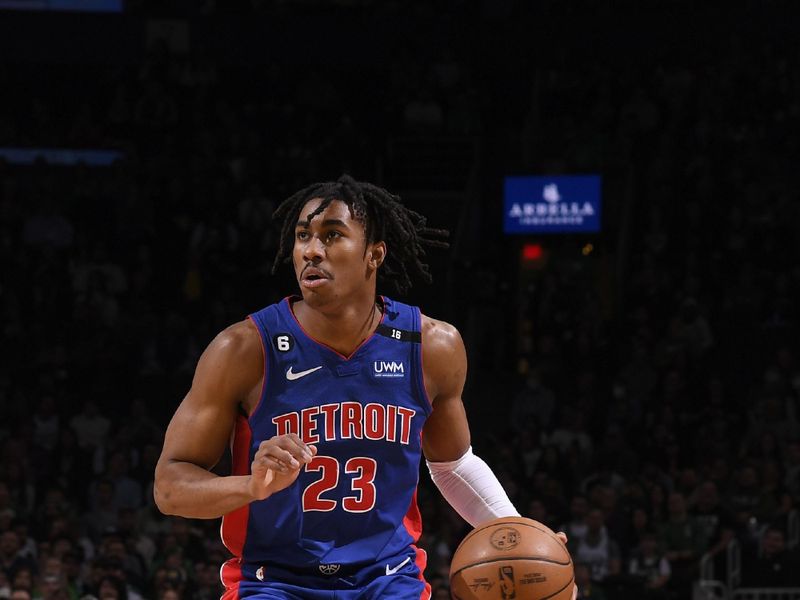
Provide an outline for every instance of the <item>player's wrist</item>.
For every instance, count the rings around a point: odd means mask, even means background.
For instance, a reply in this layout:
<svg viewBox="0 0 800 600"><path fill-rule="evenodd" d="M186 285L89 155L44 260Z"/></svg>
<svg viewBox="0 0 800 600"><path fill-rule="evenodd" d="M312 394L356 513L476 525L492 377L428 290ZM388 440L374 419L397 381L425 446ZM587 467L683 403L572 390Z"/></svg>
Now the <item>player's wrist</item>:
<svg viewBox="0 0 800 600"><path fill-rule="evenodd" d="M247 503L263 500L269 497L271 493L268 488L264 484L264 477L251 474L245 477L244 495Z"/></svg>

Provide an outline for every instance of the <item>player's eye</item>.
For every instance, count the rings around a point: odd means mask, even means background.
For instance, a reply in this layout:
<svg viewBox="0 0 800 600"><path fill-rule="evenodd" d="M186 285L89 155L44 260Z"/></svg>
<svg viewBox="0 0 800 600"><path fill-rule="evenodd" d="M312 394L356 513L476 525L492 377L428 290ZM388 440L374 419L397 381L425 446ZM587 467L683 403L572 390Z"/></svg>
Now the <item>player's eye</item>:
<svg viewBox="0 0 800 600"><path fill-rule="evenodd" d="M342 237L340 232L334 230L330 230L326 235L326 239L330 241L339 237Z"/></svg>
<svg viewBox="0 0 800 600"><path fill-rule="evenodd" d="M296 239L299 240L304 241L308 239L309 235L308 231L303 230L299 230L297 231L296 232Z"/></svg>

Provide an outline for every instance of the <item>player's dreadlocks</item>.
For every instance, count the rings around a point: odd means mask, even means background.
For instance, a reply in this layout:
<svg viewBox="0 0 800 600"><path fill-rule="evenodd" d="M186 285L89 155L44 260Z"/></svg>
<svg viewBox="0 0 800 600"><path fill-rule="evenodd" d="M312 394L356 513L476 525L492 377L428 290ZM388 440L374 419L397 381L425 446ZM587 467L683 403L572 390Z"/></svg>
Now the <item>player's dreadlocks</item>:
<svg viewBox="0 0 800 600"><path fill-rule="evenodd" d="M412 280L418 279L430 284L432 280L428 265L421 260L426 256L423 246L448 247L448 243L437 238L449 236L447 230L426 227L426 218L402 205L399 197L382 188L366 182L358 182L348 175L342 175L337 181L316 183L297 192L281 203L273 214L273 220L282 221L280 245L271 270L275 273L281 262L290 262L296 224L302 207L312 198L322 198L321 204L306 217L309 222L335 199L346 203L353 218L364 224L367 243L385 241L388 248L387 256L378 272L378 281L392 284L400 294L405 293L412 285Z"/></svg>

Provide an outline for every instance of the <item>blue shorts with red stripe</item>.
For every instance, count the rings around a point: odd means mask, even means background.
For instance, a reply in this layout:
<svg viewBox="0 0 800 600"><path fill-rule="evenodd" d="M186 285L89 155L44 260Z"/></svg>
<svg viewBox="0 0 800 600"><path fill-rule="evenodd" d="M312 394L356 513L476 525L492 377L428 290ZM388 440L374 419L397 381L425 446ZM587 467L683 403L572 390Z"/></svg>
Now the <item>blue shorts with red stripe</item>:
<svg viewBox="0 0 800 600"><path fill-rule="evenodd" d="M337 565L321 565L314 569L295 569L287 566L238 564L242 577L237 581L224 581L227 588L222 600L382 600L388 598L395 600L426 600L430 598L430 585L423 579L413 548L409 553L400 555L385 562L361 567L349 571ZM223 573L231 574L230 560L223 569Z"/></svg>

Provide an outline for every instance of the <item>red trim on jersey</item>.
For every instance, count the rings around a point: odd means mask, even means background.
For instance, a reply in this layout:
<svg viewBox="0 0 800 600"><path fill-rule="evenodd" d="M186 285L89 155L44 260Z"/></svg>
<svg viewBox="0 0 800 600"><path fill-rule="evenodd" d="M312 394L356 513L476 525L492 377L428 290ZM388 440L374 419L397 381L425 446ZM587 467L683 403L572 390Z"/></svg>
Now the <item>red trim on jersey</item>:
<svg viewBox="0 0 800 600"><path fill-rule="evenodd" d="M242 579L242 573L239 558L232 558L224 563L220 571L220 577L225 588L220 600L239 600L239 584Z"/></svg>
<svg viewBox="0 0 800 600"><path fill-rule="evenodd" d="M412 538L413 542L417 542L422 532L422 518L417 503L417 490L415 489L409 508L403 520L403 524L406 530ZM415 563L419 570L419 579L424 583L424 587L419 600L427 600L431 598L431 587L424 577L424 572L427 562L427 556L425 551L419 548L412 543L411 547L415 550Z"/></svg>
<svg viewBox="0 0 800 600"><path fill-rule="evenodd" d="M376 335L375 331L358 345L349 356L345 356L333 348L317 340L306 331L299 321L294 313L292 306L292 299L302 299L297 296L289 296L284 299L286 302L290 313L300 329L310 341L331 351L344 360L349 360L368 342ZM384 297L380 296L383 309L379 324L383 324L386 314L386 301Z"/></svg>
<svg viewBox="0 0 800 600"><path fill-rule="evenodd" d="M221 536L224 545L235 557L223 564L221 571L221 578L226 590L224 600L230 600L238 598L238 589L242 576L240 562L245 541L249 517L249 504L247 504L222 517ZM250 463L249 452L252 439L252 432L247 418L243 415L237 415L231 449L232 455L232 475L245 475L250 473Z"/></svg>
<svg viewBox="0 0 800 600"><path fill-rule="evenodd" d="M251 412L249 416L253 416L257 411L264 400L267 382L268 351L264 341L264 336L253 315L247 316L256 328L262 349L264 364L263 368L261 392L257 403Z"/></svg>

